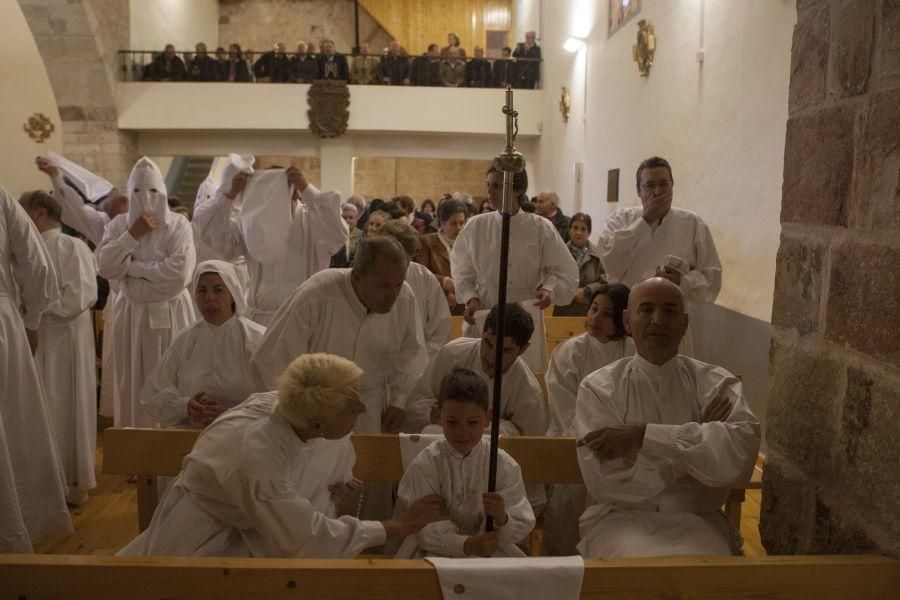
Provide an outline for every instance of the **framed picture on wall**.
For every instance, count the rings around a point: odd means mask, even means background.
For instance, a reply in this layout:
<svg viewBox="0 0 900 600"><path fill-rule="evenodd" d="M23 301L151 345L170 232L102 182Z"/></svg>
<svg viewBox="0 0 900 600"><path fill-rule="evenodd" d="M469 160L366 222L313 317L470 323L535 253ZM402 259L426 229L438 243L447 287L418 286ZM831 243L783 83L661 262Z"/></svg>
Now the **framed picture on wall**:
<svg viewBox="0 0 900 600"><path fill-rule="evenodd" d="M610 37L617 31L630 21L630 20L641 11L642 0L608 0L609 9L608 16L608 37Z"/></svg>

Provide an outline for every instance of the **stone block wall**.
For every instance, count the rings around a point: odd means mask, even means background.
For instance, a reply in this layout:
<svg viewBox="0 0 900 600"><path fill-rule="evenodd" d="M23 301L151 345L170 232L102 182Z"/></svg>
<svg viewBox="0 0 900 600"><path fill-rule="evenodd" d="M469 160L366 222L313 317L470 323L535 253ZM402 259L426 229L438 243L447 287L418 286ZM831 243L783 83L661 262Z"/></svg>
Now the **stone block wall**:
<svg viewBox="0 0 900 600"><path fill-rule="evenodd" d="M387 200L396 195L410 195L417 204L430 197L436 204L444 193L462 192L475 196L486 196L485 172L491 164L491 160L359 157L356 160L354 172L354 190L368 199L381 198Z"/></svg>
<svg viewBox="0 0 900 600"><path fill-rule="evenodd" d="M900 3L896 0L797 0L798 19L794 34L784 171L781 245L778 254L772 322L775 331L771 347L766 464L760 527L763 544L771 554L881 552L900 557L900 393Z"/></svg>

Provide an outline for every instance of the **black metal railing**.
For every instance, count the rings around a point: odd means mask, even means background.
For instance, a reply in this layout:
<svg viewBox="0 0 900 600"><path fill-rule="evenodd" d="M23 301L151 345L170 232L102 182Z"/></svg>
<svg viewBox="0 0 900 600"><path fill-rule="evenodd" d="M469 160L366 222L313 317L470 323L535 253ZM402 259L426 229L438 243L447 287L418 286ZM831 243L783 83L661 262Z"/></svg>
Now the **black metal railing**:
<svg viewBox="0 0 900 600"><path fill-rule="evenodd" d="M446 79L441 76L441 64L448 62L448 58L402 55L406 60L406 76L402 76L403 65L388 72L379 67L387 54L336 53L337 61L346 64L346 73L340 73L342 67L323 73L319 65L321 55L289 53L276 56L270 51L264 52L249 50L241 52L240 58L207 54L207 60L195 60L195 53L191 51L177 51L167 59L162 51L140 50L119 50L118 57L121 80L126 82L147 81L171 82L308 83L320 78L345 79L351 84L383 84L446 87ZM463 63L464 77L456 78L456 87L506 87L507 82L517 89L540 89L541 59L519 58L489 58L459 57L458 62Z"/></svg>

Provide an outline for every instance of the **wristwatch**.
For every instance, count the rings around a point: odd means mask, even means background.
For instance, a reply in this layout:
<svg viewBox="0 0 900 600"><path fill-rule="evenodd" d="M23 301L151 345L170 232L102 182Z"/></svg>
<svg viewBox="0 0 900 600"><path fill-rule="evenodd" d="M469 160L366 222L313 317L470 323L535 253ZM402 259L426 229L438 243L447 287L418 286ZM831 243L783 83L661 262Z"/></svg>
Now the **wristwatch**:
<svg viewBox="0 0 900 600"><path fill-rule="evenodd" d="M586 298L590 298L591 294L591 290L589 285L588 287L587 285L583 287L583 292Z"/></svg>

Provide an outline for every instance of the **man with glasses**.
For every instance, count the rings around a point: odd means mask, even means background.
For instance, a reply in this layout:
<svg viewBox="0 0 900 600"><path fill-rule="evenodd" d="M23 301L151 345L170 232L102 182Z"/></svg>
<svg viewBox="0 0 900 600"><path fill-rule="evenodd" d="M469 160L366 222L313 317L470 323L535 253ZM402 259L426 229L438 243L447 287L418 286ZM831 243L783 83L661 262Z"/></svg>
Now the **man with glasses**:
<svg viewBox="0 0 900 600"><path fill-rule="evenodd" d="M706 302L714 302L721 288L722 268L711 233L701 218L691 211L672 207L674 181L670 164L663 158L655 156L642 161L636 173L637 191L643 206L619 209L608 218L599 239L601 258L611 283L622 283L631 287L644 280L656 276L665 277L681 288L688 306ZM688 333L682 344L682 353L692 354L692 342Z"/></svg>

